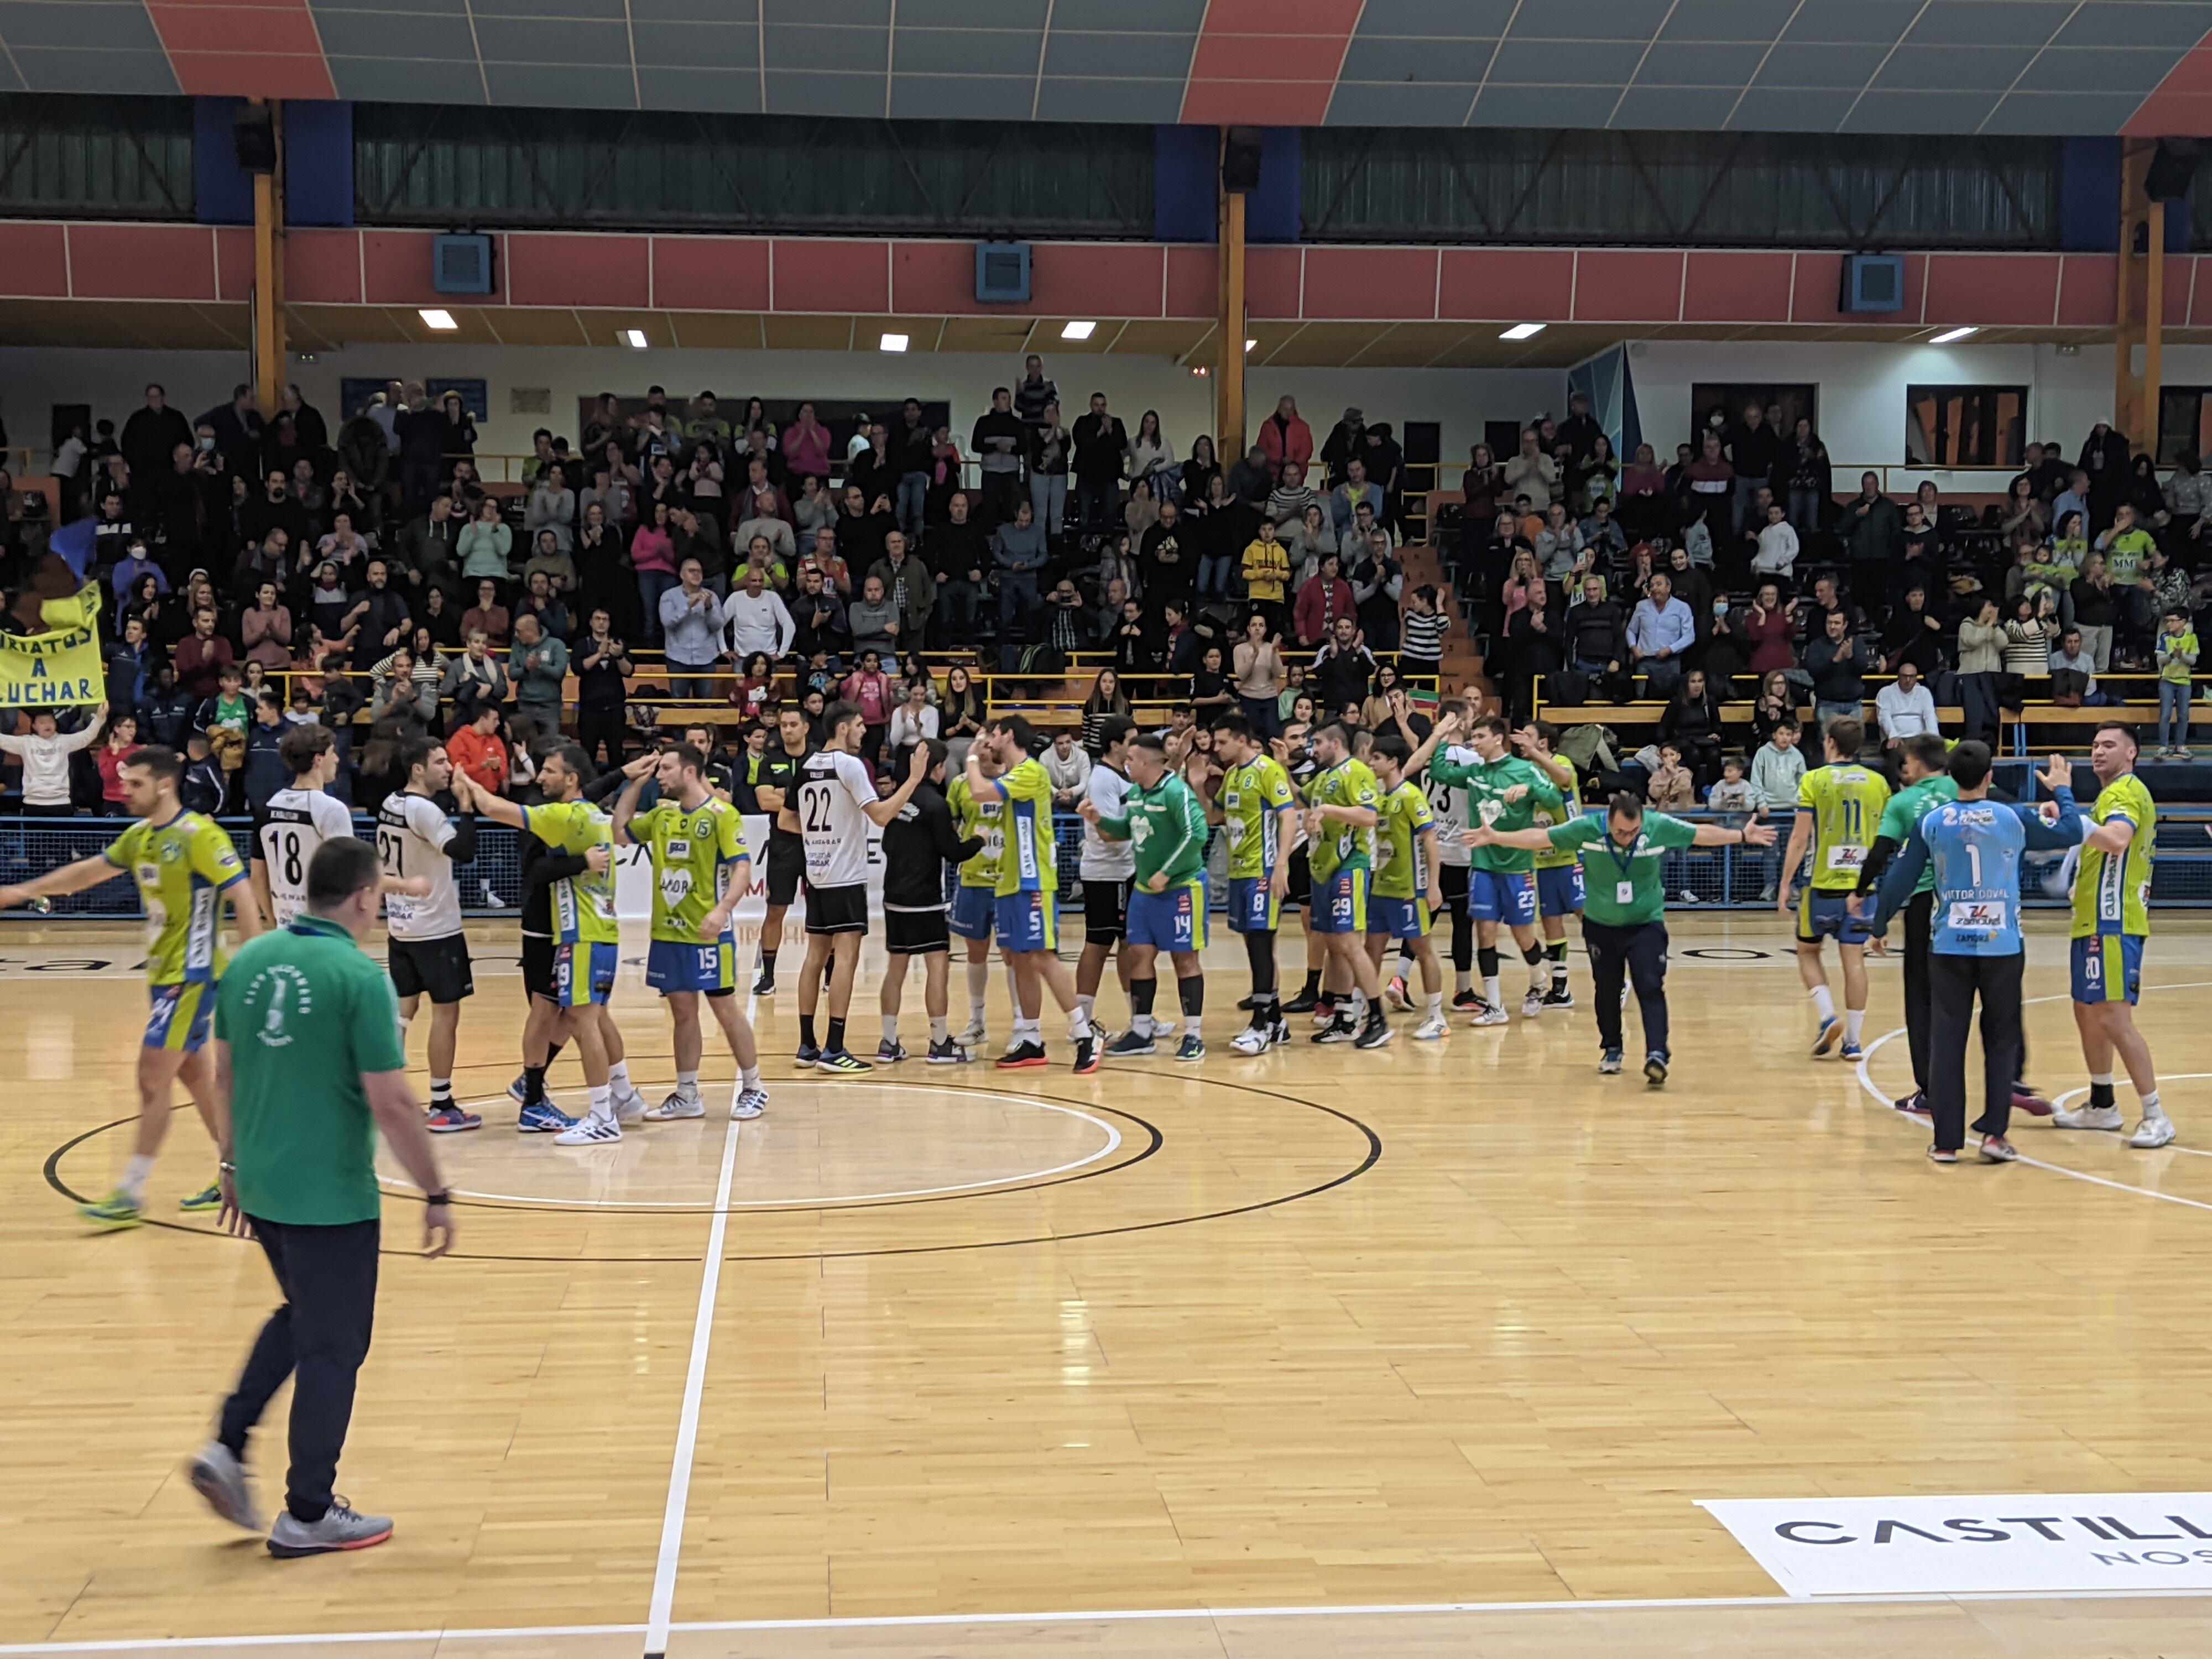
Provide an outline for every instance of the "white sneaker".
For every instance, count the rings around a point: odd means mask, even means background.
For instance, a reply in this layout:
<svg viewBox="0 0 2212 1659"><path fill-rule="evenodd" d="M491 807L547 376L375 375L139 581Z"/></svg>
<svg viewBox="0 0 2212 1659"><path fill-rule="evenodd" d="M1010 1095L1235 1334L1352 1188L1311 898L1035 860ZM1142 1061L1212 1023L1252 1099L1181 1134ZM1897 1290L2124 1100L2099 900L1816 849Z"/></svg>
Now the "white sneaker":
<svg viewBox="0 0 2212 1659"><path fill-rule="evenodd" d="M702 1100L695 1095L687 1096L679 1090L670 1093L660 1105L647 1109L642 1115L642 1121L659 1122L704 1117L705 1112Z"/></svg>
<svg viewBox="0 0 2212 1659"><path fill-rule="evenodd" d="M1441 1039L1447 1035L1449 1028L1446 1020L1440 1015L1430 1015L1414 1030L1413 1036L1417 1040L1428 1041Z"/></svg>
<svg viewBox="0 0 2212 1659"><path fill-rule="evenodd" d="M553 1143L557 1146L598 1146L618 1143L623 1138L620 1124L612 1115L592 1112L579 1121L571 1127L556 1135Z"/></svg>
<svg viewBox="0 0 2212 1659"><path fill-rule="evenodd" d="M1504 1009L1492 1005L1475 1015L1469 1022L1471 1026L1479 1027L1508 1025L1510 1022L1510 1018Z"/></svg>
<svg viewBox="0 0 2212 1659"><path fill-rule="evenodd" d="M641 1094L634 1088L615 1099L614 1107L617 1121L620 1123L635 1123L647 1120L648 1109Z"/></svg>
<svg viewBox="0 0 2212 1659"><path fill-rule="evenodd" d="M1522 1007L1523 1018L1540 1018L1543 1010L1543 992L1532 988L1525 994Z"/></svg>
<svg viewBox="0 0 2212 1659"><path fill-rule="evenodd" d="M1404 1012L1411 1007L1406 981L1402 976L1394 975L1389 981L1385 988L1385 995L1389 1006L1395 1011Z"/></svg>
<svg viewBox="0 0 2212 1659"><path fill-rule="evenodd" d="M1236 1033L1231 1041L1231 1046L1237 1053L1249 1056L1256 1056L1266 1054L1273 1045L1271 1032L1248 1028Z"/></svg>
<svg viewBox="0 0 2212 1659"><path fill-rule="evenodd" d="M482 899L487 908L501 909L508 908L506 903L495 891L488 879L482 883Z"/></svg>
<svg viewBox="0 0 2212 1659"><path fill-rule="evenodd" d="M748 1121L761 1116L768 1103L768 1091L763 1088L740 1089L733 1099L730 1112L732 1119Z"/></svg>
<svg viewBox="0 0 2212 1659"><path fill-rule="evenodd" d="M971 1018L970 1023L953 1039L959 1047L970 1049L982 1047L988 1043L988 1035L986 1023L979 1018Z"/></svg>
<svg viewBox="0 0 2212 1659"><path fill-rule="evenodd" d="M2154 1149L2168 1145L2175 1139L2178 1133L2171 1120L2161 1111L2145 1115L2133 1133L2129 1136L2126 1144L2134 1149Z"/></svg>
<svg viewBox="0 0 2212 1659"><path fill-rule="evenodd" d="M2099 1108L2086 1105L2076 1109L2057 1110L2051 1121L2055 1127L2063 1129L2118 1131L2123 1127L2122 1115L2117 1105Z"/></svg>

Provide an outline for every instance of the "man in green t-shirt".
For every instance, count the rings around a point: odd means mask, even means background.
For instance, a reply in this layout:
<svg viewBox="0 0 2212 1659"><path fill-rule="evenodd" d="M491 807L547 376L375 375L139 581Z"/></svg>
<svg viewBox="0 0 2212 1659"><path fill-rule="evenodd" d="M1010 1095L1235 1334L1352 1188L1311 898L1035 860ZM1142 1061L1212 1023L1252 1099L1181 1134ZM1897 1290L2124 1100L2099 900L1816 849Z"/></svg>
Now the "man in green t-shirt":
<svg viewBox="0 0 2212 1659"><path fill-rule="evenodd" d="M1128 964L1131 1027L1104 1049L1109 1057L1131 1057L1154 1054L1152 1012L1157 989L1155 965L1159 951L1170 953L1186 1028L1175 1058L1189 1062L1206 1058L1201 1032L1204 987L1200 954L1206 946L1206 899L1205 860L1209 834L1204 807L1168 760L1163 738L1147 732L1130 738L1127 757L1131 787L1121 817L1106 817L1091 799L1081 802L1080 813L1105 839L1133 842L1134 869L1122 944Z"/></svg>
<svg viewBox="0 0 2212 1659"><path fill-rule="evenodd" d="M1664 1084L1671 1060L1664 981L1668 942L1664 921L1663 856L1666 853L1694 846L1771 845L1776 834L1771 825L1753 823L1740 830L1690 823L1646 808L1635 796L1624 792L1613 796L1605 820L1582 815L1556 826L1504 831L1479 823L1466 833L1470 847L1577 850L1584 872L1583 939L1593 968L1595 1006L1601 1041L1601 1073L1617 1074L1623 1069L1622 988L1624 975L1633 982L1640 1006L1647 1053L1644 1074L1653 1087Z"/></svg>
<svg viewBox="0 0 2212 1659"><path fill-rule="evenodd" d="M1869 848L1856 888L1865 914L1872 915L1882 874L1925 814L1937 805L1958 799L1958 788L1949 775L1949 750L1942 737L1922 732L1903 744L1900 769L1905 787L1892 796L1880 816L1875 839ZM1914 1091L1894 1103L1897 1110L1924 1117L1929 1113L1924 1098L1932 1018L1929 968L1935 872L1932 860L1917 884L1905 910L1904 998Z"/></svg>
<svg viewBox="0 0 2212 1659"><path fill-rule="evenodd" d="M1478 759L1465 764L1436 753L1460 736L1456 723L1447 715L1408 763L1411 772L1424 768L1436 782L1466 792L1466 823L1510 834L1534 827L1539 810L1554 817L1563 814L1563 798L1552 774L1510 751L1511 726L1502 714L1478 716L1466 737ZM1510 842L1474 845L1469 875L1468 911L1475 924L1475 945L1483 988L1480 1005L1470 1024L1480 1027L1509 1023L1501 993L1497 936L1501 923L1509 929L1531 976L1522 1005L1523 1018L1539 1018L1551 979L1546 952L1537 942L1537 899L1533 854Z"/></svg>
<svg viewBox="0 0 2212 1659"><path fill-rule="evenodd" d="M453 1243L453 1217L421 1106L408 1083L392 983L358 945L378 919L380 865L375 848L349 836L325 841L308 864L305 910L285 929L255 939L240 951L216 993L213 1115L221 1158L221 1224L259 1242L285 1299L258 1336L235 1389L222 1407L217 1437L188 1463L189 1480L223 1519L257 1531L261 1526L245 1468L247 1437L286 1378L294 1380L285 1508L268 1535L269 1553L283 1559L370 1547L391 1536L391 1520L357 1513L332 1490L351 1414L357 1373L371 1343L379 1265L380 1199L374 1160L378 1130L425 1200L423 1254L443 1256Z"/></svg>

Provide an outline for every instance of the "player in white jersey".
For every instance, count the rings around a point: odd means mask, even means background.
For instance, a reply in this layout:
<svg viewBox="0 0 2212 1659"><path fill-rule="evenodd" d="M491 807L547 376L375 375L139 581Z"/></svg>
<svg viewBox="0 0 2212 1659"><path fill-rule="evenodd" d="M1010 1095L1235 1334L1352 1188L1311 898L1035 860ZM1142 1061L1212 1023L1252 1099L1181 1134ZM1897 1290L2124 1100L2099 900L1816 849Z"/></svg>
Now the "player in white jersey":
<svg viewBox="0 0 2212 1659"><path fill-rule="evenodd" d="M276 927L287 927L306 906L306 872L316 850L327 840L353 836L352 815L347 807L325 792L338 767L334 735L319 724L295 726L280 740L279 756L293 781L289 787L275 792L256 816L250 870L254 892Z"/></svg>
<svg viewBox="0 0 2212 1659"><path fill-rule="evenodd" d="M860 708L841 700L825 711L826 745L801 763L797 785L778 815L784 828L799 834L804 845L808 951L799 985L800 1042L796 1063L838 1074L864 1073L874 1069L845 1048L846 1021L859 957L868 925L866 881L868 823L886 824L906 805L927 768L927 751L917 744L907 775L893 795L879 800L870 769L856 753L866 726ZM820 999L825 965L830 967L829 1022L824 1042L817 1045L814 1015Z"/></svg>
<svg viewBox="0 0 2212 1659"><path fill-rule="evenodd" d="M1087 1018L1094 1017L1096 999L1108 956L1112 953L1126 1001L1129 990L1129 968L1124 946L1127 915L1135 869L1134 842L1103 837L1094 823L1085 820L1078 868L1084 897L1085 942L1074 974L1079 1006ZM1085 785L1085 799L1096 806L1101 818L1123 818L1130 785L1127 772L1127 751L1135 731L1133 720L1109 714L1101 721L1098 736L1102 746Z"/></svg>
<svg viewBox="0 0 2212 1659"><path fill-rule="evenodd" d="M443 744L430 738L412 738L399 744L399 761L408 780L404 790L386 799L378 816L377 845L383 873L403 881L427 879L427 896L391 891L386 895L389 970L398 1004L403 1037L427 994L432 1005L428 1052L432 1097L428 1127L434 1132L449 1133L481 1127L481 1116L461 1110L453 1101L451 1079L457 1048L460 1002L473 994L472 971L452 866L475 856L477 826L473 813L463 811L455 823L432 797L450 787L454 772Z"/></svg>
<svg viewBox="0 0 2212 1659"><path fill-rule="evenodd" d="M1462 840L1467 825L1465 791L1438 782L1424 766L1417 779L1428 801L1437 830L1436 851L1444 908L1451 921L1451 951L1455 984L1452 1008L1471 1012L1478 1003L1473 983L1474 929L1468 908L1471 852ZM1394 1007L1412 1007L1406 988L1413 952L1406 947L1386 992ZM1438 719L1455 714L1462 731L1471 724L1474 711L1463 700L1447 700L1437 706ZM1449 744L1439 751L1441 758L1462 766L1475 763L1480 758L1471 748Z"/></svg>

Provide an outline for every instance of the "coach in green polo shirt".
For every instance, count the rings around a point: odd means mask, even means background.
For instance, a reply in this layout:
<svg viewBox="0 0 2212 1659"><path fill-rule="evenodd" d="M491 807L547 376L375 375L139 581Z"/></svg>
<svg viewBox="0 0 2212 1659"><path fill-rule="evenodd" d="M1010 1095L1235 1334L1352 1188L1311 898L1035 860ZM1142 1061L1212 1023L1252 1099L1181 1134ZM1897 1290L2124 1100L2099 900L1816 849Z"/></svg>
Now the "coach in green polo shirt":
<svg viewBox="0 0 2212 1659"><path fill-rule="evenodd" d="M376 850L360 840L342 836L320 846L307 871L307 909L287 928L254 939L234 958L215 1006L216 1077L213 1103L221 1163L223 1225L260 1243L285 1299L260 1331L236 1389L222 1406L217 1437L187 1466L192 1485L225 1519L258 1531L260 1525L244 1467L247 1436L286 1377L294 1378L286 1506L267 1537L270 1553L285 1558L367 1547L391 1536L390 1519L356 1513L331 1490L353 1405L356 1378L371 1342L379 1261L380 1196L374 1165L378 1130L427 1198L424 1254L441 1256L452 1246L453 1217L419 1103L408 1084L390 980L356 942L374 925L380 892Z"/></svg>
<svg viewBox="0 0 2212 1659"><path fill-rule="evenodd" d="M1612 1075L1623 1069L1622 988L1624 975L1635 984L1648 1051L1644 1074L1654 1087L1665 1083L1670 1056L1664 984L1668 937L1664 925L1663 855L1693 846L1771 845L1776 837L1772 825L1754 823L1740 830L1691 823L1646 808L1636 796L1622 792L1613 796L1605 819L1584 816L1555 826L1503 832L1480 825L1466 832L1470 846L1490 845L1577 852L1582 863L1585 890L1583 930L1595 980L1595 1006L1602 1046L1600 1072Z"/></svg>

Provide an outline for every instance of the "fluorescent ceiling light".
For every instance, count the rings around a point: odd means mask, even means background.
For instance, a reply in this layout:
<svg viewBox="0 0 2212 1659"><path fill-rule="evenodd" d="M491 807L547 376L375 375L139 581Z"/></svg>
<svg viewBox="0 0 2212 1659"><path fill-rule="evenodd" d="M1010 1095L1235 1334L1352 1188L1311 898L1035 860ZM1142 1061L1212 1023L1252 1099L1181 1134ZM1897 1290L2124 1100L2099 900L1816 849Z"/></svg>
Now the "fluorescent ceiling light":
<svg viewBox="0 0 2212 1659"><path fill-rule="evenodd" d="M647 349L649 343L646 334L641 329L631 328L623 331L623 340L629 347L641 349Z"/></svg>
<svg viewBox="0 0 2212 1659"><path fill-rule="evenodd" d="M1957 327L1934 337L1929 343L1938 345L1952 343L1964 339L1977 333L1979 329L1976 326L1968 325Z"/></svg>
<svg viewBox="0 0 2212 1659"><path fill-rule="evenodd" d="M433 330L443 331L457 330L458 325L451 312L440 308L422 308L418 313L425 325Z"/></svg>
<svg viewBox="0 0 2212 1659"><path fill-rule="evenodd" d="M1547 325L1541 323L1521 323L1504 331L1498 337L1506 341L1521 341L1528 339L1544 331Z"/></svg>
<svg viewBox="0 0 2212 1659"><path fill-rule="evenodd" d="M879 349L887 352L904 352L908 349L909 337L904 333L884 332L880 336Z"/></svg>
<svg viewBox="0 0 2212 1659"><path fill-rule="evenodd" d="M1068 321L1061 329L1061 338L1070 341L1083 341L1091 337L1097 326L1096 321Z"/></svg>

